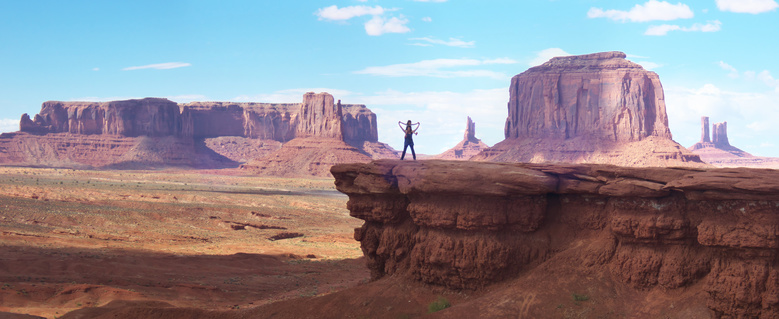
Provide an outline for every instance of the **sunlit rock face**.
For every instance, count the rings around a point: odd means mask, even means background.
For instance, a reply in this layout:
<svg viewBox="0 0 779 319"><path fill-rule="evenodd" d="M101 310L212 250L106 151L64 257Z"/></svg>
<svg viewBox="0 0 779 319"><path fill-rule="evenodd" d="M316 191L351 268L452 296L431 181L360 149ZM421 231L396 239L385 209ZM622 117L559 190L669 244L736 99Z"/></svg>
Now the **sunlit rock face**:
<svg viewBox="0 0 779 319"><path fill-rule="evenodd" d="M532 137L567 138L578 136L586 136L622 142L639 141L651 135L671 139L666 112L663 89L657 74L625 59L626 55L621 52L603 52L593 54L553 58L544 64L534 67L512 78L505 131L505 138Z"/></svg>

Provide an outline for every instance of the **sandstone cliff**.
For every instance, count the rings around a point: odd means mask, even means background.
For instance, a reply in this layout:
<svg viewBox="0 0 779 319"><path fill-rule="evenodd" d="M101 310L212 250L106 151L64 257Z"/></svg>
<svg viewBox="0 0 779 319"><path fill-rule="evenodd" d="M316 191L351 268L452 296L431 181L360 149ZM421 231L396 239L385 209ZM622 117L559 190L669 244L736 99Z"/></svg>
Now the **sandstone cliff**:
<svg viewBox="0 0 779 319"><path fill-rule="evenodd" d="M117 164L132 156L134 165L142 165L144 160L121 152L145 148L137 143L140 137L160 139L159 143L192 146L177 150L179 154L153 154L152 148L144 151L150 157L149 164L191 165L189 163L220 163L230 165L262 158L274 153L301 149L291 146L282 150L282 144L297 138L332 139L331 145L313 140L306 148L316 145L325 154L330 150L344 150L344 141L350 145L348 149L361 155L337 157L345 161L349 158L365 162L371 158L394 158L395 152L388 145L378 142L376 115L365 106L335 103L331 94L309 92L304 95L302 103L273 104L269 103L195 102L180 105L166 99L150 98L135 100L104 102L65 102L51 101L43 103L40 113L32 119L25 113L20 120L20 133L4 135L0 140L0 163L8 164L80 167L98 167ZM328 175L327 169L310 170L301 167L301 174L324 172ZM70 144L61 144L62 139L74 139L73 149L68 148ZM189 157L189 161L179 161L174 156ZM90 147L81 142L95 144ZM294 157L291 153L281 157ZM109 147L110 151L103 151L104 147ZM119 141L123 138L131 138L126 141Z"/></svg>
<svg viewBox="0 0 779 319"><path fill-rule="evenodd" d="M625 146L637 142L644 142L640 148L648 150L650 157L642 161L654 166L667 165L669 160L677 165L701 165L697 156L680 147L674 151L668 123L662 86L656 73L645 70L639 65L625 59L626 55L621 52L604 52L593 54L553 58L544 64L532 68L512 78L509 90L508 115L505 127L505 140L473 160L520 162L593 162L626 165L635 165L633 159L620 159L630 147ZM652 156L653 141L661 141L659 154ZM655 159L659 162L654 164L650 162Z"/></svg>
<svg viewBox="0 0 779 319"><path fill-rule="evenodd" d="M533 318L563 316L585 308L579 307L563 313L563 300L579 291L595 298L589 310L592 317L735 317L774 318L779 316L779 171L750 169L629 168L605 165L543 164L520 164L432 161L405 162L384 160L365 164L343 164L332 167L338 190L349 195L348 207L353 217L365 220L364 226L355 229L355 239L359 241L374 278L390 275L457 289L487 287L485 295L442 316L464 317L476 313L489 317L510 314Z"/></svg>
<svg viewBox="0 0 779 319"><path fill-rule="evenodd" d="M490 147L484 143L479 139L475 137L475 124L470 117L467 117L466 128L463 140L452 148L440 154L432 157L436 159L459 160L468 160L472 157L478 154L483 150Z"/></svg>
<svg viewBox="0 0 779 319"><path fill-rule="evenodd" d="M704 162L720 167L754 167L779 168L779 158L775 158L754 156L730 144L727 133L727 122L717 123L713 124L713 135L710 139L709 132L709 117L701 117L702 131L701 140L688 148L692 152L699 155Z"/></svg>

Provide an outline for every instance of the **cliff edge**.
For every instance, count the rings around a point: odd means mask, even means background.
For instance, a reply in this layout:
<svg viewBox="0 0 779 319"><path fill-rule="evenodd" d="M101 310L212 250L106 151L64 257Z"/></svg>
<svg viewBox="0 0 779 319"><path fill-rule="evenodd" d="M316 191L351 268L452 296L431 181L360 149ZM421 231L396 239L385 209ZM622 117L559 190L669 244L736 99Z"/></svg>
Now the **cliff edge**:
<svg viewBox="0 0 779 319"><path fill-rule="evenodd" d="M364 164L343 164L332 167L337 189L349 196L348 207L352 216L366 221L355 233L374 278L393 276L456 289L481 289L489 292L446 315L482 314L488 317L519 313L527 317L545 317L566 310L561 297L582 294L601 304L588 307L590 316L663 317L704 318L714 316L776 318L779 314L779 171L764 169L631 168L606 165L488 163L434 160L413 162L382 160Z"/></svg>

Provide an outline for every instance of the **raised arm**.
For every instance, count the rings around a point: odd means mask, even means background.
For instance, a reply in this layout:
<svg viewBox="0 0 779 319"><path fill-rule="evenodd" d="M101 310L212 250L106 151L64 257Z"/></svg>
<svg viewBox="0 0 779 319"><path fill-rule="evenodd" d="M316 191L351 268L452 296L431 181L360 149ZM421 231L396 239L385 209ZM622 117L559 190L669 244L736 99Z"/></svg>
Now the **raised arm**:
<svg viewBox="0 0 779 319"><path fill-rule="evenodd" d="M403 124L400 120L398 123L398 124L401 129L401 130L405 132L405 127L404 129Z"/></svg>
<svg viewBox="0 0 779 319"><path fill-rule="evenodd" d="M418 122L416 123L411 125L416 125L416 127L413 131L415 134L416 132L419 128L421 126L420 122Z"/></svg>

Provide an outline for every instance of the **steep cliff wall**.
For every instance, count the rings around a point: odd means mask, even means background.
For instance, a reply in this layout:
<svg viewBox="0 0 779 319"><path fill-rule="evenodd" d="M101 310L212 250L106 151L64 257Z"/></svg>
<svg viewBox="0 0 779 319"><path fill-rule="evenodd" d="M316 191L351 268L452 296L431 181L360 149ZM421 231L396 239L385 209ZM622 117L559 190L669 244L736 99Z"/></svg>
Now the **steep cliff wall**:
<svg viewBox="0 0 779 319"><path fill-rule="evenodd" d="M514 162L534 162L600 163L633 166L699 166L704 165L698 157L673 141L668 125L663 89L657 74L644 69L639 65L625 59L626 55L621 52L603 52L593 54L553 58L544 64L532 68L512 78L509 90L508 115L505 127L505 140L471 159L481 161Z"/></svg>
<svg viewBox="0 0 779 319"><path fill-rule="evenodd" d="M625 59L626 55L621 52L604 52L585 55L553 58L540 66L534 67L512 78L505 131L505 138L533 137L570 138L576 136L590 136L624 142L640 140L648 136L671 138L666 112L662 86L656 73L644 70L641 66Z"/></svg>
<svg viewBox="0 0 779 319"><path fill-rule="evenodd" d="M666 307L654 312L656 317L673 310L676 298L690 291L701 291L688 301L701 303L675 306L691 309L704 306L721 316L773 318L779 316L779 170L731 169L633 168L604 165L517 164L437 161L406 162L383 160L364 164L343 164L332 167L338 190L349 195L348 207L352 216L365 220L364 226L354 230L374 278L390 275L405 276L424 282L457 289L481 287L503 281L510 282L535 274L535 282L540 288L527 286L524 290L548 294L551 289L571 289L578 282L614 282L626 286L627 290L609 284L596 291L612 294L616 305L641 291L659 288L647 298ZM521 309L528 317L547 316L554 310L538 306L559 302L538 300L528 303L523 298L494 298L486 308ZM562 264L579 272L551 273ZM498 290L506 291L506 284L502 284Z"/></svg>
<svg viewBox="0 0 779 319"><path fill-rule="evenodd" d="M33 121L29 121L29 116L23 116L20 125L21 131L35 133L67 133L89 135L99 134L118 135L131 137L142 136L182 136L183 130L182 118L177 104L166 99L146 98L146 99L104 102L68 102L52 101L44 102L40 113L35 116Z"/></svg>
<svg viewBox="0 0 779 319"><path fill-rule="evenodd" d="M193 102L179 105L166 99L150 98L135 100L104 102L69 102L51 101L43 103L40 113L32 119L24 113L20 122L20 131L34 134L57 133L83 134L87 135L100 134L118 135L131 137L142 136L192 136L199 139L232 136L279 141L283 143L298 137L334 138L358 145L364 142L378 142L376 115L363 105L333 103L333 96L327 93L308 93L304 94L302 103L275 104L271 103L199 102Z"/></svg>

